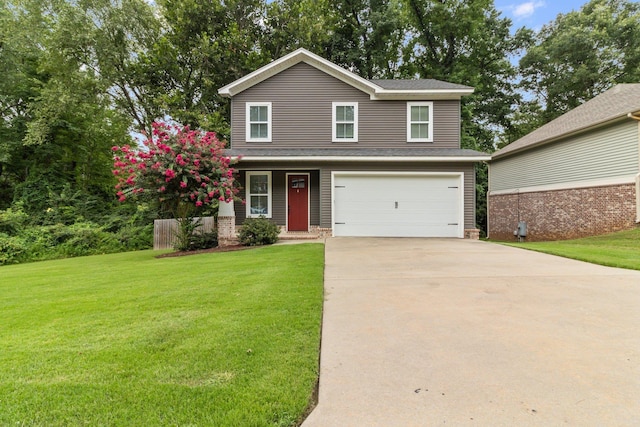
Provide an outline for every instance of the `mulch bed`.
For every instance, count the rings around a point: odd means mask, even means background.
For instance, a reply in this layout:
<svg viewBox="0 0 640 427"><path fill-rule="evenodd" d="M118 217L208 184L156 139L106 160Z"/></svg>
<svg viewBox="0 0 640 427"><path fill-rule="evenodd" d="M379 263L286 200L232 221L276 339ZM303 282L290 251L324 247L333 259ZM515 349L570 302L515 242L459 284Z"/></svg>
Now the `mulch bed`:
<svg viewBox="0 0 640 427"><path fill-rule="evenodd" d="M232 246L228 246L220 247L198 250L190 251L179 251L167 253L165 254L157 255L156 258L161 258L176 257L194 255L208 253L229 252L256 248L260 246L256 246L230 245Z"/></svg>

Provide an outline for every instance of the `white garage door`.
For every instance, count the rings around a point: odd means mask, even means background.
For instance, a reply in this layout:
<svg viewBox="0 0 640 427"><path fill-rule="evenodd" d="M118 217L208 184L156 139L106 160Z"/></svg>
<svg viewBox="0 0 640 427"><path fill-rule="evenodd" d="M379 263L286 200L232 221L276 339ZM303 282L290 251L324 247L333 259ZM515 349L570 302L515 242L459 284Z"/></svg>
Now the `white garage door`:
<svg viewBox="0 0 640 427"><path fill-rule="evenodd" d="M464 230L463 219L463 174L409 174L335 173L333 194L334 236L415 237L463 237Z"/></svg>

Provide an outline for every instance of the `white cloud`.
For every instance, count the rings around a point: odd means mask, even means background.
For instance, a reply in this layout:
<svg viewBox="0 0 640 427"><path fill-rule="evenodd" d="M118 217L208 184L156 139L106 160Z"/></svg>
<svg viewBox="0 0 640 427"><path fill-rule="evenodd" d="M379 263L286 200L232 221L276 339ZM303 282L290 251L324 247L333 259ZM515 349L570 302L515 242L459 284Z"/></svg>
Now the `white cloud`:
<svg viewBox="0 0 640 427"><path fill-rule="evenodd" d="M520 4L512 6L512 11L515 18L526 18L532 16L538 8L545 6L545 1L529 1Z"/></svg>

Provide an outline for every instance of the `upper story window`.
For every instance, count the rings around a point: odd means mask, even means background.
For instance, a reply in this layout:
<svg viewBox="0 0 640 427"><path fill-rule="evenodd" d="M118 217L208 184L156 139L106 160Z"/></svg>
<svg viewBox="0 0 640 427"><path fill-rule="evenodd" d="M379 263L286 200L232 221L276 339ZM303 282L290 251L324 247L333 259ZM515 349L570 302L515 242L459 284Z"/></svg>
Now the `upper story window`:
<svg viewBox="0 0 640 427"><path fill-rule="evenodd" d="M246 217L258 217L263 216L267 218L272 218L272 176L270 171L246 171Z"/></svg>
<svg viewBox="0 0 640 427"><path fill-rule="evenodd" d="M246 103L246 141L265 142L271 142L272 138L272 104L264 102L265 103Z"/></svg>
<svg viewBox="0 0 640 427"><path fill-rule="evenodd" d="M358 142L358 102L332 102L332 119L333 127L332 142Z"/></svg>
<svg viewBox="0 0 640 427"><path fill-rule="evenodd" d="M407 105L407 142L433 142L433 102L409 102Z"/></svg>

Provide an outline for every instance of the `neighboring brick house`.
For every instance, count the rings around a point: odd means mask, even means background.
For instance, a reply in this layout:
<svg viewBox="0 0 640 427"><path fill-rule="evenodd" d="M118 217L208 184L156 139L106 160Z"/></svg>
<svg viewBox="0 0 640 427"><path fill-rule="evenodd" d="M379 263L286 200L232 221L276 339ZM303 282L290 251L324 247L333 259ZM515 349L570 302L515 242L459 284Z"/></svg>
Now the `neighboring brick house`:
<svg viewBox="0 0 640 427"><path fill-rule="evenodd" d="M231 137L229 155L242 156L238 165L240 182L244 189L240 196L246 199L246 205L235 203L236 224L241 225L246 217L265 216L281 226L286 233L303 233L343 236L388 236L477 237L475 225L475 163L490 159L487 154L460 148L460 98L473 92L471 87L434 80L367 80L303 49L299 49L220 89L219 94L231 98ZM232 213L225 208L221 214L228 218Z"/></svg>
<svg viewBox="0 0 640 427"><path fill-rule="evenodd" d="M528 230L527 240L554 240L575 238L634 228L640 220L640 84L620 84L503 148L493 154L489 167L488 221L488 237L498 240L513 240L518 221L526 221Z"/></svg>

